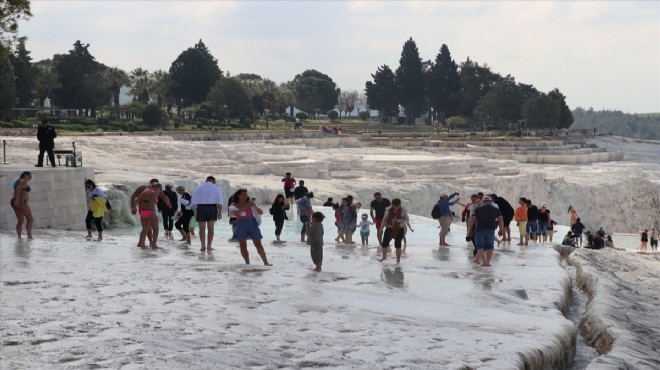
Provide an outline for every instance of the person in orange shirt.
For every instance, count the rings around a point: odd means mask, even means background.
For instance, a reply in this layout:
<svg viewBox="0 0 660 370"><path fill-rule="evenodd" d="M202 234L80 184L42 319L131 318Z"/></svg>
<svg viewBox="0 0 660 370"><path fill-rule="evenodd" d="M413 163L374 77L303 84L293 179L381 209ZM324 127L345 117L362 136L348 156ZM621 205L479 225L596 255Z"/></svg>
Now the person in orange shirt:
<svg viewBox="0 0 660 370"><path fill-rule="evenodd" d="M528 219L527 212L528 211L527 207L526 198L522 197L523 198L519 198L519 207L515 209L514 218L518 227L520 235L520 241L517 245L521 246L523 245L527 246L529 241L529 237L526 232L526 228Z"/></svg>

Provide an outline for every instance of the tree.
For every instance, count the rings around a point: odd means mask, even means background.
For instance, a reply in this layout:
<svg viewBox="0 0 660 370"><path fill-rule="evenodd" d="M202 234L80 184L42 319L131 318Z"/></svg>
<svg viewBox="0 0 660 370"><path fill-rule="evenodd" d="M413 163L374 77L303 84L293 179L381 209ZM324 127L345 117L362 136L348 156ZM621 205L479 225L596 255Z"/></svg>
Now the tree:
<svg viewBox="0 0 660 370"><path fill-rule="evenodd" d="M215 107L218 107L219 111L224 112L225 116L230 119L245 117L253 118L251 99L248 93L239 80L232 78L221 77L211 89L208 94L208 103Z"/></svg>
<svg viewBox="0 0 660 370"><path fill-rule="evenodd" d="M144 123L150 126L155 127L160 126L163 121L163 115L160 107L153 104L148 104L144 109L142 113L142 118Z"/></svg>
<svg viewBox="0 0 660 370"><path fill-rule="evenodd" d="M40 61L33 64L35 75L34 82L34 86L36 98L36 107L40 108L44 106L44 102L47 97L52 97L53 91L61 86L54 68L54 63L50 58Z"/></svg>
<svg viewBox="0 0 660 370"><path fill-rule="evenodd" d="M341 91L340 93L338 107L339 113L344 112L344 117L348 116L350 112L351 112L355 109L359 96L359 92L356 90L349 90L345 91Z"/></svg>
<svg viewBox="0 0 660 370"><path fill-rule="evenodd" d="M560 113L560 108L558 103L543 92L529 98L522 107L522 115L526 122L527 127L531 128L548 129L556 127Z"/></svg>
<svg viewBox="0 0 660 370"><path fill-rule="evenodd" d="M481 120L487 123L494 123L500 128L506 128L506 124L510 122L517 122L521 117L522 102L519 89L514 79L510 74L504 78L496 82L492 87L477 103L474 112Z"/></svg>
<svg viewBox="0 0 660 370"><path fill-rule="evenodd" d="M334 81L328 76L316 70L307 70L300 74L296 75L292 81L295 97L297 107L302 110L308 112L314 112L316 108L322 111L327 111L334 108L337 103L339 92Z"/></svg>
<svg viewBox="0 0 660 370"><path fill-rule="evenodd" d="M572 113L570 109L567 105L565 101L565 96L560 92L557 87L548 93L548 97L557 103L559 107L559 115L557 123L557 128L568 128L573 124L574 120Z"/></svg>
<svg viewBox="0 0 660 370"><path fill-rule="evenodd" d="M150 74L147 70L143 70L142 68L138 67L131 71L129 75L131 90L130 88L129 92L133 97L133 101L138 101L143 103L148 104L150 100L149 90L151 89L151 85Z"/></svg>
<svg viewBox="0 0 660 370"><path fill-rule="evenodd" d="M372 109L378 109L380 113L381 119L384 122L385 117L390 117L398 114L398 105L400 89L396 82L396 78L394 72L386 65L377 68L376 74L372 74L373 81L367 81L365 90L368 106Z"/></svg>
<svg viewBox="0 0 660 370"><path fill-rule="evenodd" d="M16 102L15 81L15 77L12 65L7 55L0 55L0 86L3 86L0 89L0 119L3 119L9 115Z"/></svg>
<svg viewBox="0 0 660 370"><path fill-rule="evenodd" d="M499 76L491 72L487 65L481 66L467 58L467 60L461 64L460 73L461 88L460 97L460 106L461 114L469 119L469 122L472 122L471 118L473 117L474 111L478 101L489 91L492 85L499 77Z"/></svg>
<svg viewBox="0 0 660 370"><path fill-rule="evenodd" d="M367 98L366 94L363 91L359 91L358 94L357 98L355 102L355 108L358 112L358 116L360 116L360 112L368 109Z"/></svg>
<svg viewBox="0 0 660 370"><path fill-rule="evenodd" d="M28 107L32 106L35 98L33 88L35 77L34 69L31 62L30 52L25 49L25 38L20 39L14 54L9 54L9 59L12 64L16 79L15 84L15 91L18 101L17 103L19 107Z"/></svg>
<svg viewBox="0 0 660 370"><path fill-rule="evenodd" d="M413 124L415 119L421 116L424 99L424 89L422 77L422 64L416 44L411 37L409 40L404 43L399 66L396 72L396 83L401 86L400 103L404 108L406 119L408 124Z"/></svg>
<svg viewBox="0 0 660 370"><path fill-rule="evenodd" d="M167 105L171 107L170 103L171 91L171 84L170 77L169 73L163 70L158 70L151 73L150 78L150 86L152 91L156 96L157 105L161 108Z"/></svg>
<svg viewBox="0 0 660 370"><path fill-rule="evenodd" d="M8 52L11 44L15 39L18 29L19 22L29 19L32 15L30 9L30 4L29 0L4 0L0 2L0 57Z"/></svg>
<svg viewBox="0 0 660 370"><path fill-rule="evenodd" d="M210 90L222 76L222 72L218 66L218 62L212 55L201 39L194 47L184 50L171 65L169 71L172 83L172 93L177 100L177 105L187 106L203 102Z"/></svg>
<svg viewBox="0 0 660 370"><path fill-rule="evenodd" d="M429 85L427 89L434 113L442 120L447 117L459 114L460 103L458 98L461 88L460 76L458 70L458 66L452 58L447 45L443 44L439 52L436 57L429 74Z"/></svg>
<svg viewBox="0 0 660 370"><path fill-rule="evenodd" d="M119 106L120 104L119 98L120 96L121 87L126 86L130 86L131 81L127 73L118 67L112 67L106 69L104 73L107 81L109 82L108 88L110 89L113 99L113 106Z"/></svg>
<svg viewBox="0 0 660 370"><path fill-rule="evenodd" d="M67 54L58 54L53 57L54 70L59 79L59 86L53 89L53 94L52 99L54 104L61 107L85 109L91 108L94 117L96 107L106 104L107 102L96 100L92 95L97 98L100 96L95 92L84 91L83 86L84 80L88 82L84 84L86 88L91 88L90 79L103 84L104 87L110 84L101 81L100 74L103 70L104 66L97 62L88 50L89 44L83 45L80 41L76 41L72 50Z"/></svg>
<svg viewBox="0 0 660 370"><path fill-rule="evenodd" d="M278 99L282 105L278 111L282 115L288 106L290 110L289 113L290 117L294 115L294 107L296 103L295 96L295 91L293 81L289 81L284 83L280 83L279 87L279 91L280 95Z"/></svg>

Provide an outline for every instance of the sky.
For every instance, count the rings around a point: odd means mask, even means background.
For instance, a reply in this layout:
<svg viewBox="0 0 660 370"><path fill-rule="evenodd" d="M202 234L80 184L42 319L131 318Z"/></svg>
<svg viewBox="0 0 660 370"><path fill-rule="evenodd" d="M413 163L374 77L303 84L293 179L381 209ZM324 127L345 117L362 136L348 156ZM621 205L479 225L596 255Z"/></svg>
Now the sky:
<svg viewBox="0 0 660 370"><path fill-rule="evenodd" d="M443 43L447 45L454 60L459 64L468 59L490 66L493 72L512 76L519 82L533 85L544 93L557 87L564 95L571 110L577 107L616 110L631 113L660 112L660 1L303 1L157 1L81 0L77 1L31 0L33 18L20 24L19 35L28 37L27 47L34 61L50 58L55 54L68 52L77 40L90 45L90 51L97 61L129 71L137 67L149 70L167 70L180 53L202 40L217 60L221 70L231 74L254 73L278 82L288 81L308 69L315 69L330 76L342 90L362 90L377 68L385 64L396 70L403 45L410 37L415 41L422 60L434 60Z"/></svg>

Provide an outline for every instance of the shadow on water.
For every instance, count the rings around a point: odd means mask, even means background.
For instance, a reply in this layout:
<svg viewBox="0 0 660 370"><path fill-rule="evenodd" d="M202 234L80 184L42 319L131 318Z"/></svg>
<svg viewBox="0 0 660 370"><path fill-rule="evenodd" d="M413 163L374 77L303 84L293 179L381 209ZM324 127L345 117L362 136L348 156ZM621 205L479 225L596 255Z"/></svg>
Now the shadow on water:
<svg viewBox="0 0 660 370"><path fill-rule="evenodd" d="M576 248L559 245L554 245L554 248L559 252L565 267L570 277L571 285L570 300L568 310L564 316L575 325L577 336L575 341L576 345L575 355L572 364L567 368L571 370L582 370L587 368L593 359L597 358L599 355L595 348L588 343L581 333L581 322L586 310L588 298L586 294L578 288L575 268L567 264L567 260L570 255Z"/></svg>
<svg viewBox="0 0 660 370"><path fill-rule="evenodd" d="M15 249L16 263L19 264L25 265L29 264L31 256L32 249L28 241L21 240L17 239L15 242Z"/></svg>
<svg viewBox="0 0 660 370"><path fill-rule="evenodd" d="M404 275L402 268L398 266L394 268L388 266L384 266L381 276L381 280L391 287L397 288L401 288L401 289L405 288Z"/></svg>

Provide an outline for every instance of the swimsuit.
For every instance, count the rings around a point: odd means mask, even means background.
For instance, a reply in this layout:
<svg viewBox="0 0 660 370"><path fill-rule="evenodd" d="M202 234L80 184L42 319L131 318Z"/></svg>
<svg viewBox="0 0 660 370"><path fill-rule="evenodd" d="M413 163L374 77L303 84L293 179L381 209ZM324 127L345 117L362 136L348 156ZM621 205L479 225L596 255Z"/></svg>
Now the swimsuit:
<svg viewBox="0 0 660 370"><path fill-rule="evenodd" d="M140 214L141 218L147 219L151 217L154 213L154 211L152 210L140 210Z"/></svg>

